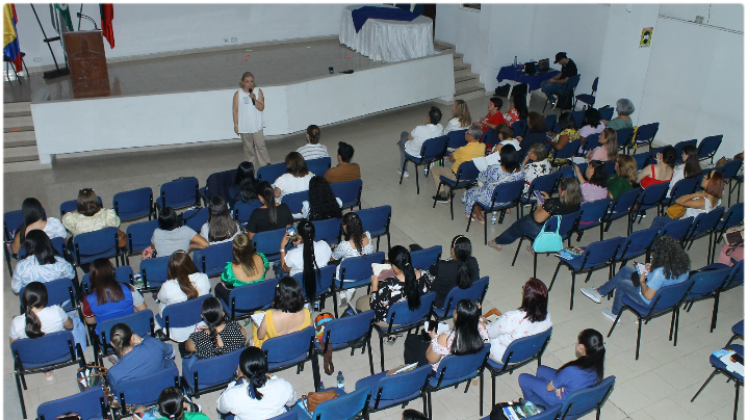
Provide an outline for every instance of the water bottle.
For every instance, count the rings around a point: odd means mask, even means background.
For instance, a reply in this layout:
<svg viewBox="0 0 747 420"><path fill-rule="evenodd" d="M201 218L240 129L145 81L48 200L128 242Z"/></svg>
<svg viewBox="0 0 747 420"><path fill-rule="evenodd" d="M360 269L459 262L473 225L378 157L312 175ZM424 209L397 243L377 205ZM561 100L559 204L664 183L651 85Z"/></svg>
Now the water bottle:
<svg viewBox="0 0 747 420"><path fill-rule="evenodd" d="M519 57L515 56L514 63L514 68L517 68L518 66L518 58Z"/></svg>
<svg viewBox="0 0 747 420"><path fill-rule="evenodd" d="M491 225L495 225L497 222L497 212L493 210L490 221Z"/></svg>
<svg viewBox="0 0 747 420"><path fill-rule="evenodd" d="M344 384L344 377L341 371L339 371L337 377L337 388L340 389L344 390L345 385Z"/></svg>
<svg viewBox="0 0 747 420"><path fill-rule="evenodd" d="M320 380L319 384L319 388L320 390L324 390L325 389L324 386L323 382Z"/></svg>

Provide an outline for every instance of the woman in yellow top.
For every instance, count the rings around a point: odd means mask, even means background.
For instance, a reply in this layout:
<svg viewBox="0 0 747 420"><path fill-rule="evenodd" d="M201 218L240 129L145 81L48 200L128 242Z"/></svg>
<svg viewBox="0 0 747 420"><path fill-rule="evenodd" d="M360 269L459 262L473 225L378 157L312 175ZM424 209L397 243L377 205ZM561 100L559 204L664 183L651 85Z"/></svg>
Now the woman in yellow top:
<svg viewBox="0 0 747 420"><path fill-rule="evenodd" d="M274 298L275 308L264 312L264 317L259 328L254 323L252 330L253 342L253 346L261 348L263 343L268 339L296 332L311 326L311 315L308 309L304 308L304 298L302 288L296 279L286 276L280 280L276 289Z"/></svg>
<svg viewBox="0 0 747 420"><path fill-rule="evenodd" d="M547 142L554 151L559 151L565 148L567 144L580 138L575 120L570 112L564 112L559 116L558 123L562 130L559 134L552 131L548 131L549 136Z"/></svg>
<svg viewBox="0 0 747 420"><path fill-rule="evenodd" d="M234 238L232 246L233 261L227 262L224 271L221 275L221 282L216 285L214 294L228 304L230 293L233 288L243 286L265 280L264 279L270 264L264 254L256 252L252 242L249 238L247 234L239 234Z"/></svg>

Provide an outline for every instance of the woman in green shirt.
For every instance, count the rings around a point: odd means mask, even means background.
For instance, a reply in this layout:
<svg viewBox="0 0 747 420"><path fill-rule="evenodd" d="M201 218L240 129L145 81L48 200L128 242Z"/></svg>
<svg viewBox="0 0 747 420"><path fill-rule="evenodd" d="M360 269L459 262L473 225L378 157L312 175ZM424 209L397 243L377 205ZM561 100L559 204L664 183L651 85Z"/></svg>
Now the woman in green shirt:
<svg viewBox="0 0 747 420"><path fill-rule="evenodd" d="M240 234L235 237L232 248L233 257L233 261L227 262L224 271L221 275L221 282L215 288L215 295L227 303L229 302L230 291L234 288L258 282L264 280L270 264L264 254L256 252L252 242L246 234Z"/></svg>
<svg viewBox="0 0 747 420"><path fill-rule="evenodd" d="M185 398L181 390L175 387L164 388L159 395L157 406L150 408L140 406L135 409L133 413L143 413L161 420L211 420L206 415L200 412L189 411L194 404L190 404ZM140 418L138 415L133 418Z"/></svg>
<svg viewBox="0 0 747 420"><path fill-rule="evenodd" d="M634 112L635 108L632 102L628 99L618 99L616 106L618 117L608 121L602 121L605 123L605 127L613 129L617 131L624 128L633 128L633 123L630 115Z"/></svg>
<svg viewBox="0 0 747 420"><path fill-rule="evenodd" d="M631 190L636 183L637 169L637 164L634 158L630 156L619 154L615 166L616 172L612 175L610 177L607 183L608 197L614 200L618 199L623 194Z"/></svg>

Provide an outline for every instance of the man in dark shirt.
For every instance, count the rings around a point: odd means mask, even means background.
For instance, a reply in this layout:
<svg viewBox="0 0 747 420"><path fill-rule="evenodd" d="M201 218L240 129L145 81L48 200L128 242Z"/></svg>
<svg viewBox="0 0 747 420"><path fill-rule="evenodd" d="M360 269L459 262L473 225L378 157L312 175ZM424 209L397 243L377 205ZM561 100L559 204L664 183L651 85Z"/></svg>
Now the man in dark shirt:
<svg viewBox="0 0 747 420"><path fill-rule="evenodd" d="M550 79L546 80L541 83L541 89L552 103L553 110L557 104L557 99L556 95L562 94L565 90L565 85L571 77L576 76L578 72L575 62L567 57L566 52L557 52L554 63L556 64L560 63L562 67L560 72Z"/></svg>

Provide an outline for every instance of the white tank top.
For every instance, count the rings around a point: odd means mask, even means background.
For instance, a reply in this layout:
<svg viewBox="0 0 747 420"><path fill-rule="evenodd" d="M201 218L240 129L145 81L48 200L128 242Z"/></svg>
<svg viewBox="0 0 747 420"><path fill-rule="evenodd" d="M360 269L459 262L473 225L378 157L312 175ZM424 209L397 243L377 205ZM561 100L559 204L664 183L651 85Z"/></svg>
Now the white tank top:
<svg viewBox="0 0 747 420"><path fill-rule="evenodd" d="M705 197L701 198L705 202L704 209L686 208L686 212L684 217L696 217L700 214L709 212L714 209L714 207L709 200ZM721 200L719 199L715 207L719 207L721 204Z"/></svg>
<svg viewBox="0 0 747 420"><path fill-rule="evenodd" d="M237 90L238 96L238 133L255 133L263 129L263 113L257 109L255 105L252 104L252 99L249 95L249 93L244 92L242 89ZM260 89L254 88L255 97L259 97Z"/></svg>

